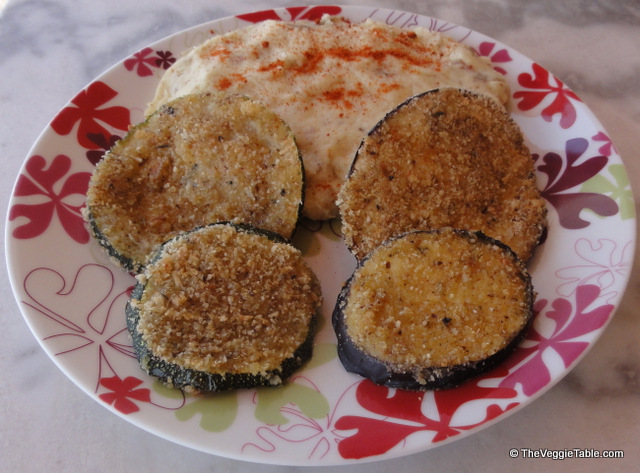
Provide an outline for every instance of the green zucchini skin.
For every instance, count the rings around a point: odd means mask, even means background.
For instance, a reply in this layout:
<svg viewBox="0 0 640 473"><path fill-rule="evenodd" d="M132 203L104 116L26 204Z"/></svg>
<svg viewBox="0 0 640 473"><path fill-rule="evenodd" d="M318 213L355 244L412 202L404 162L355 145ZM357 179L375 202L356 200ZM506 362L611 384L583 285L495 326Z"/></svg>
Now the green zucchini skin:
<svg viewBox="0 0 640 473"><path fill-rule="evenodd" d="M144 264L126 256L116 249L111 243L109 238L103 233L94 216L90 205L87 203L83 210L84 219L88 223L90 231L94 238L116 265L129 272L135 274L141 273L144 269ZM116 142L110 150L102 156L101 160L104 160L111 150L118 146L123 146L133 137L136 131L147 125L151 116L150 116L130 127L125 136Z"/></svg>
<svg viewBox="0 0 640 473"><path fill-rule="evenodd" d="M279 369L269 371L263 374L239 373L216 374L185 368L173 363L168 362L154 355L148 347L137 329L140 317L139 312L128 302L125 308L127 328L132 338L133 346L138 362L144 371L169 386L181 389L187 388L202 393L224 391L236 389L246 389L263 386L275 386L280 385L312 357L314 333L316 322L316 317L305 341L296 351L293 356L285 360ZM131 299L140 299L144 290L144 285L138 283L131 294Z"/></svg>
<svg viewBox="0 0 640 473"><path fill-rule="evenodd" d="M208 393L238 389L248 389L258 387L273 387L281 385L296 371L312 357L315 334L318 322L316 313L312 318L306 338L290 358L285 359L279 368L257 374L249 373L211 373L183 367L154 355L138 330L140 315L139 309L134 306L134 302L142 299L146 285L138 280L125 307L126 323L136 357L143 371L156 378L167 386L197 393ZM183 232L159 246L150 258L149 264L156 262L162 255L162 248L174 240L198 231L202 228L217 225L227 225L243 232L264 236L273 242L287 244L287 240L278 233L256 227L250 224L222 221L198 227L190 231Z"/></svg>
<svg viewBox="0 0 640 473"><path fill-rule="evenodd" d="M497 367L513 352L524 338L533 320L533 315L529 317L525 326L505 347L486 358L462 364L440 367L429 367L411 372L398 371L389 364L362 351L350 337L345 321L344 310L348 303L352 284L358 270L371 256L372 252L361 260L340 291L332 315L332 324L338 341L337 346L338 356L345 370L370 380L376 384L392 388L415 391L452 389L471 379L481 375ZM507 245L478 231L454 230L460 234L475 234L477 238L490 242L517 257ZM525 272L524 277L527 284L527 302L532 311L535 296L530 275ZM438 230L408 232L389 239L383 245L388 244L411 233L437 233Z"/></svg>
<svg viewBox="0 0 640 473"><path fill-rule="evenodd" d="M92 235L97 242L115 264L124 270L133 274L138 274L144 271L145 265L141 262L135 260L126 256L117 250L110 242L109 238L104 235L97 224L89 206L86 206L84 212L85 220L87 221Z"/></svg>

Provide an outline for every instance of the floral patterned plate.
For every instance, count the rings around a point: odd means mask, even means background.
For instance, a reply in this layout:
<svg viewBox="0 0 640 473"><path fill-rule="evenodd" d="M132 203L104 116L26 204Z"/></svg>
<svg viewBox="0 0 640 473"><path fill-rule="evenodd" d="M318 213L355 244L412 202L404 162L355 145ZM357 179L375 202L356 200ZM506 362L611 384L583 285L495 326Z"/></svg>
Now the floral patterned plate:
<svg viewBox="0 0 640 473"><path fill-rule="evenodd" d="M59 368L92 398L128 421L159 436L205 452L257 462L299 465L325 465L391 458L424 450L474 433L524 406L560 380L581 358L604 330L623 294L631 267L635 236L635 214L627 173L607 133L578 96L542 67L504 45L464 27L405 12L359 7L319 6L270 10L214 21L174 35L133 54L89 84L55 116L27 157L13 191L7 226L8 267L17 300L34 335ZM90 236L80 216L91 170L103 154L134 123L139 121L161 75L182 51L214 35L270 18L287 20L317 18L325 13L344 15L353 21L371 18L403 27L418 25L442 32L477 49L505 75L512 89L512 115L525 133L534 156L539 182L549 209L549 233L530 265L537 294L535 324L515 353L498 368L453 390L421 393L387 389L345 372L336 356L336 340L329 320L337 292L355 266L340 237L338 222L306 223L294 240L321 279L325 298L313 359L283 388L239 391L197 398L161 386L139 369L125 328L124 307L134 279L112 265Z"/></svg>

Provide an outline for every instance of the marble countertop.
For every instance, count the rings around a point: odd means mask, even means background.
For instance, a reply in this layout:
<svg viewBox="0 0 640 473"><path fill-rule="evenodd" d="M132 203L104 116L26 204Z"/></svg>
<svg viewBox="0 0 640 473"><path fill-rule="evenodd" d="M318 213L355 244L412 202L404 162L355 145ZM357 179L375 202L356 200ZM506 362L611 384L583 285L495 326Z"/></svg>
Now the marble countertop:
<svg viewBox="0 0 640 473"><path fill-rule="evenodd" d="M640 310L640 271L635 263L625 297L607 330L583 360L559 383L527 407L476 434L432 450L397 459L348 467L350 472L501 471L626 472L640 469ZM12 186L33 142L65 103L101 72L141 48L172 33L211 19L273 7L297 5L301 2L239 0L232 2L153 0L112 0L108 2L63 0L9 0L0 15L0 161L4 170L0 175L0 206L7 210ZM161 439L119 418L89 398L60 372L40 347L24 321L12 293L7 273L0 272L0 372L5 380L0 387L0 470L22 472L50 471L61 472L117 471L190 472L228 471L241 472L300 471L301 467L263 466L202 453ZM530 57L567 83L599 118L622 156L637 197L640 187L640 9L634 1L468 0L344 1L340 4L364 4L415 12L469 27L494 38ZM624 459L568 459L562 460L509 458L509 448L612 449L625 451Z"/></svg>

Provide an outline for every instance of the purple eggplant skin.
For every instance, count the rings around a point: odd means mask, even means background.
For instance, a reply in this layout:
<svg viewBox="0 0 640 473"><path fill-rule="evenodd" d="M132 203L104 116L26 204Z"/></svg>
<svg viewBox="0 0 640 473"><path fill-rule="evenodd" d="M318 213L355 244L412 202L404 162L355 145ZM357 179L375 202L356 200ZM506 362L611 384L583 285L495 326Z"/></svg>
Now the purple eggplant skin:
<svg viewBox="0 0 640 473"><path fill-rule="evenodd" d="M353 341L348 333L343 310L347 306L352 282L357 271L367 260L369 255L360 261L356 269L346 282L340 292L332 314L332 324L337 338L338 356L346 371L366 378L378 385L405 390L418 391L452 389L471 379L481 375L497 367L514 351L526 335L534 317L530 315L525 326L505 347L486 358L461 364L442 367L426 367L416 372L400 372L381 360L364 353ZM534 294L530 276L526 274L528 285L528 292L527 296L529 307L533 307ZM502 243L487 236L480 232L467 232L474 233L480 238L487 239L513 253L510 248ZM404 234L391 239L387 243L403 236Z"/></svg>

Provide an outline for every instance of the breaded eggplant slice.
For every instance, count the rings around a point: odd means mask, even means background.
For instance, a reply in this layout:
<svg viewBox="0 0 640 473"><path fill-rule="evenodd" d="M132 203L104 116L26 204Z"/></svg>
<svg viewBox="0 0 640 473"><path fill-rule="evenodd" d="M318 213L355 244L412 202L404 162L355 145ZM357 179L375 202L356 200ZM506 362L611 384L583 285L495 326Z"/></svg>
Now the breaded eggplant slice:
<svg viewBox="0 0 640 473"><path fill-rule="evenodd" d="M481 233L447 228L439 230L411 232L395 237L377 248L361 261L339 295L333 314L333 325L338 338L338 354L346 370L367 378L378 384L409 390L444 389L453 387L496 366L518 345L531 321L534 295L530 277L523 263L509 247Z"/></svg>
<svg viewBox="0 0 640 473"><path fill-rule="evenodd" d="M276 234L241 224L217 223L182 233L162 245L143 273L136 276L138 280L126 308L127 325L139 363L145 371L169 386L200 393L240 388L280 385L311 356L317 308L321 305L321 293L318 279L303 259L299 251Z"/></svg>
<svg viewBox="0 0 640 473"><path fill-rule="evenodd" d="M358 260L389 238L408 231L450 227L482 232L510 246L523 261L528 261L542 238L546 225L546 205L536 185L533 161L521 131L506 111L491 98L459 89L443 88L418 95L401 104L377 124L363 141L355 157L347 179L339 194L338 204L343 222L343 232L347 245Z"/></svg>
<svg viewBox="0 0 640 473"><path fill-rule="evenodd" d="M181 232L218 221L244 222L279 234L289 241L301 216L304 194L304 171L301 157L291 130L277 115L256 101L237 95L200 94L185 96L165 105L144 122L134 126L126 136L115 144L98 164L90 181L85 214L94 235L114 259L129 271L141 272L155 247Z"/></svg>

